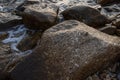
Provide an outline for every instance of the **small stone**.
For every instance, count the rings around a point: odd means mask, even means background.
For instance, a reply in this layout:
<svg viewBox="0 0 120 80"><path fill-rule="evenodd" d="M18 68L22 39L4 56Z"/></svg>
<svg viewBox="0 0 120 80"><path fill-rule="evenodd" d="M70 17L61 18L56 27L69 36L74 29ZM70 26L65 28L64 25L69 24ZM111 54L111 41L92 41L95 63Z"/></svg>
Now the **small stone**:
<svg viewBox="0 0 120 80"><path fill-rule="evenodd" d="M95 75L92 76L92 80L100 80L99 76L95 74Z"/></svg>
<svg viewBox="0 0 120 80"><path fill-rule="evenodd" d="M101 15L99 11L91 7L85 6L74 6L65 10L61 13L63 16L65 20L77 20L81 22L83 22L88 25L95 28L100 28L106 24L109 23L109 20L107 19L108 18L103 15Z"/></svg>
<svg viewBox="0 0 120 80"><path fill-rule="evenodd" d="M111 72L116 72L117 68L117 64L118 63L114 64L112 68L111 67Z"/></svg>
<svg viewBox="0 0 120 80"><path fill-rule="evenodd" d="M100 73L100 78L103 79L105 79L107 75L107 73L102 73L101 75Z"/></svg>

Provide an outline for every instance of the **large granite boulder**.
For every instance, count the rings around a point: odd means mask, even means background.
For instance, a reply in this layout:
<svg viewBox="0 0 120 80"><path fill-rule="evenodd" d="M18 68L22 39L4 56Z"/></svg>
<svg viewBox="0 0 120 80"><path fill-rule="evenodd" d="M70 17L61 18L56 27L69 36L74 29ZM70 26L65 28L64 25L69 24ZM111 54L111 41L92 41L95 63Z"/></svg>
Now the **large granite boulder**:
<svg viewBox="0 0 120 80"><path fill-rule="evenodd" d="M103 33L95 29L88 26L83 23L74 20L70 20L61 23L49 29L44 32L40 42L38 46L33 52L31 55L30 55L19 64L16 67L11 73L11 77L16 80L83 80L88 76L95 72L107 67L110 63L114 62L120 53L119 51L120 49L120 40L118 37L114 37Z"/></svg>
<svg viewBox="0 0 120 80"><path fill-rule="evenodd" d="M105 17L106 16L101 15L99 11L93 8L86 6L75 6L70 8L69 8L62 12L61 14L64 16L65 20L69 20L72 19L76 20L81 21L90 26L97 28L103 26L110 21Z"/></svg>
<svg viewBox="0 0 120 80"><path fill-rule="evenodd" d="M26 26L27 28L37 30L41 30L39 29L44 30L45 30L56 24L57 18L57 14L55 10L54 12L54 10L49 8L43 9L40 8L38 4L34 4L36 5L27 6L25 7L25 11L23 12L17 12L15 13L21 16L22 16L23 20L23 22Z"/></svg>

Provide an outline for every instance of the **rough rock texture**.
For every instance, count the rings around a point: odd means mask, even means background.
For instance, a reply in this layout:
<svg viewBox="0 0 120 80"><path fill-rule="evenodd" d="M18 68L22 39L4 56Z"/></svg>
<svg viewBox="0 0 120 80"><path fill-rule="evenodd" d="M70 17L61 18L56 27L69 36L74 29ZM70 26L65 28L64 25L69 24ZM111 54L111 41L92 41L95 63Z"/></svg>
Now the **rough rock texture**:
<svg viewBox="0 0 120 80"><path fill-rule="evenodd" d="M18 49L22 51L30 50L34 48L36 47L34 46L36 46L38 41L40 38L42 33L40 32L36 32L33 34L28 36L23 39L22 38L22 42L21 40L20 42L17 46Z"/></svg>
<svg viewBox="0 0 120 80"><path fill-rule="evenodd" d="M11 51L10 46L7 44L0 43L0 70L4 70L5 66L6 66L10 59L11 53L10 55Z"/></svg>
<svg viewBox="0 0 120 80"><path fill-rule="evenodd" d="M6 30L17 25L22 24L22 20L17 16L13 15L10 13L0 13L0 31Z"/></svg>
<svg viewBox="0 0 120 80"><path fill-rule="evenodd" d="M38 0L26 0L24 1L17 6L16 10L20 11L24 11L25 10L25 6L30 6L36 4L40 5L40 1Z"/></svg>
<svg viewBox="0 0 120 80"><path fill-rule="evenodd" d="M38 46L31 55L30 55L24 60L19 64L16 67L11 73L12 78L13 78L16 80L82 80L91 74L102 69L109 65L109 63L113 62L119 53L120 45L120 41L118 37L113 37L106 34L100 32L84 24L74 20L69 20L71 21L66 21L55 26L45 31L41 39L40 45L38 45Z"/></svg>
<svg viewBox="0 0 120 80"><path fill-rule="evenodd" d="M23 12L17 12L18 15L22 16L23 20L23 23L28 27L26 28L32 29L39 30L37 29L45 30L56 24L57 17L57 13L53 10L49 8L44 9L40 9L39 6L40 5L35 5L31 6L27 6L25 11Z"/></svg>
<svg viewBox="0 0 120 80"><path fill-rule="evenodd" d="M64 15L65 20L75 19L76 20L81 21L88 25L96 28L97 26L97 28L103 26L110 21L105 17L106 16L101 15L99 11L93 8L86 6L76 6L69 8L62 12L63 17Z"/></svg>
<svg viewBox="0 0 120 80"><path fill-rule="evenodd" d="M120 80L120 73L119 75L120 71L120 62L119 61L114 64L111 64L107 69L100 71L102 72L97 72L97 73L93 75L88 77L86 80Z"/></svg>

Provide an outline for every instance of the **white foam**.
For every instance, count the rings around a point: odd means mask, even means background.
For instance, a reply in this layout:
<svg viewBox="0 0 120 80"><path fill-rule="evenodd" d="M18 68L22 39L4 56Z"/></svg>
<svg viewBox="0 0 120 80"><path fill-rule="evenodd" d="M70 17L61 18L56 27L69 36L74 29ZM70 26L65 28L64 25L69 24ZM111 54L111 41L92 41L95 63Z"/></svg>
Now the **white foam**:
<svg viewBox="0 0 120 80"><path fill-rule="evenodd" d="M3 7L1 5L0 7L0 11L3 11Z"/></svg>
<svg viewBox="0 0 120 80"><path fill-rule="evenodd" d="M19 42L26 36L26 31L27 29L23 26L25 25L21 25L17 26L13 29L7 32L9 34L8 38L7 38L1 42L3 42L4 43L12 45L11 46L12 51L15 51L20 52L19 48L18 50L17 48L18 47L16 47ZM16 37L16 35L17 35L17 36Z"/></svg>

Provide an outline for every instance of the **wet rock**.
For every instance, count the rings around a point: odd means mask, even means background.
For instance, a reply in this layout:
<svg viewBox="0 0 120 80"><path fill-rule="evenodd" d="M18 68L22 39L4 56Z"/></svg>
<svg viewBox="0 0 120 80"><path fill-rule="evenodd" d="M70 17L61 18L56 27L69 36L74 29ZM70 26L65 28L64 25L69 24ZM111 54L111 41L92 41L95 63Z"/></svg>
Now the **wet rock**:
<svg viewBox="0 0 120 80"><path fill-rule="evenodd" d="M40 38L42 33L40 32L36 32L33 34L28 36L23 39L22 38L22 42L21 40L20 42L17 46L18 49L22 51L30 50L34 48L36 47L34 46L36 46L38 41Z"/></svg>
<svg viewBox="0 0 120 80"><path fill-rule="evenodd" d="M41 1L37 0L27 0L26 5L31 4L37 4Z"/></svg>
<svg viewBox="0 0 120 80"><path fill-rule="evenodd" d="M22 24L22 20L17 16L13 15L10 13L0 13L0 31L8 30L9 29L17 25Z"/></svg>
<svg viewBox="0 0 120 80"><path fill-rule="evenodd" d="M56 24L57 17L57 13L53 10L49 8L43 9L39 8L39 5L34 5L32 6L27 6L25 11L23 12L17 12L18 15L22 16L23 20L23 22L26 26L27 28L37 30L42 29L40 30L45 30Z"/></svg>
<svg viewBox="0 0 120 80"><path fill-rule="evenodd" d="M120 41L118 37L115 37L102 33L99 31L86 25L83 23L73 20L69 20L52 27L44 32L42 36L41 40L38 46L33 52L31 55L30 55L19 64L16 67L11 73L12 78L13 78L16 80L62 80L82 80L93 73L100 70L104 68L114 61L119 53L120 45L119 46Z"/></svg>
<svg viewBox="0 0 120 80"><path fill-rule="evenodd" d="M99 76L97 75L93 75L92 78L92 80L100 80Z"/></svg>
<svg viewBox="0 0 120 80"><path fill-rule="evenodd" d="M117 77L115 73L111 73L110 71L106 70L104 70L100 75L100 79L103 80L117 80Z"/></svg>
<svg viewBox="0 0 120 80"><path fill-rule="evenodd" d="M100 78L103 79L105 79L108 74L109 73L104 72L103 71L101 75L100 73Z"/></svg>
<svg viewBox="0 0 120 80"><path fill-rule="evenodd" d="M118 80L120 80L120 72L117 77L118 77Z"/></svg>
<svg viewBox="0 0 120 80"><path fill-rule="evenodd" d="M64 15L65 20L69 20L72 19L84 22L86 24L93 27L98 28L105 25L105 24L109 22L109 21L105 16L101 15L99 11L93 8L86 6L75 6L70 8L69 8L62 12L63 17Z"/></svg>
<svg viewBox="0 0 120 80"><path fill-rule="evenodd" d="M115 33L117 29L116 27L110 24L106 25L105 27L98 29L103 32L111 35L115 34Z"/></svg>
<svg viewBox="0 0 120 80"><path fill-rule="evenodd" d="M0 0L0 3L6 3L10 2L10 0Z"/></svg>
<svg viewBox="0 0 120 80"><path fill-rule="evenodd" d="M39 1L40 2L39 0L27 0L25 1L24 1L17 6L16 10L20 11L24 11L25 10L25 6L30 6L35 4L39 4L40 5Z"/></svg>
<svg viewBox="0 0 120 80"><path fill-rule="evenodd" d="M5 54L9 54L11 51L10 46L7 44L0 43L0 55Z"/></svg>
<svg viewBox="0 0 120 80"><path fill-rule="evenodd" d="M8 37L8 33L7 32L3 32L1 33L0 34L0 41L1 41Z"/></svg>
<svg viewBox="0 0 120 80"><path fill-rule="evenodd" d="M10 60L11 53L10 55L11 52L11 49L9 45L7 44L0 43L0 70L4 70L5 67Z"/></svg>
<svg viewBox="0 0 120 80"><path fill-rule="evenodd" d="M100 80L98 79L103 80L118 80L117 76L119 72L119 65L120 67L119 62L114 63L116 64L110 64L110 66L104 70L103 69L101 73L101 71L96 73L93 75L87 78L86 80Z"/></svg>
<svg viewBox="0 0 120 80"><path fill-rule="evenodd" d="M115 19L117 20L113 21L113 25L115 25L119 30L120 28L120 19Z"/></svg>
<svg viewBox="0 0 120 80"><path fill-rule="evenodd" d="M104 5L115 2L120 2L119 0L96 0L96 2L102 5Z"/></svg>

